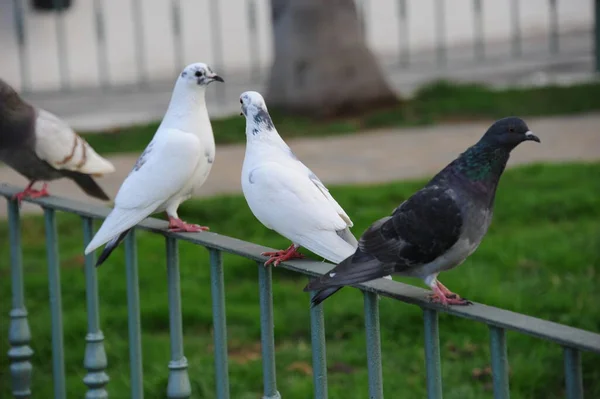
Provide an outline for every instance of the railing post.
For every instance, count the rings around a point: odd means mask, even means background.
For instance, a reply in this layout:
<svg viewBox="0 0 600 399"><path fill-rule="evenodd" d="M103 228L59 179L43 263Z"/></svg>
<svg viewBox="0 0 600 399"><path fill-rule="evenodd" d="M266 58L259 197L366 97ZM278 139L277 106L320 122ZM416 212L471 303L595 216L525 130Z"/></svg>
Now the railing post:
<svg viewBox="0 0 600 399"><path fill-rule="evenodd" d="M211 37L212 41L211 45L215 64L214 69L219 75L224 76L224 67L222 45L222 38L219 0L209 0L210 26ZM225 97L225 85L216 85L217 97L220 104L224 103Z"/></svg>
<svg viewBox="0 0 600 399"><path fill-rule="evenodd" d="M20 75L21 81L21 87L22 91L27 91L31 90L30 72L29 65L29 58L26 46L26 37L25 22L23 6L23 2L20 0L13 0L13 15L15 23L15 34L18 42Z"/></svg>
<svg viewBox="0 0 600 399"><path fill-rule="evenodd" d="M191 387L188 372L188 362L184 355L182 323L182 314L180 280L179 265L178 243L176 239L172 237L166 237L167 274L169 313L170 341L171 351L171 359L168 365L169 373L167 391L167 397L170 399L185 399L191 397Z"/></svg>
<svg viewBox="0 0 600 399"><path fill-rule="evenodd" d="M485 46L483 22L483 9L482 0L474 0L473 6L474 12L474 33L475 37L474 44L474 55L476 60L480 61L485 58Z"/></svg>
<svg viewBox="0 0 600 399"><path fill-rule="evenodd" d="M226 316L224 281L222 255L220 251L214 249L210 249L211 281L212 308L213 318L214 346L215 368L217 395L217 399L229 399L230 395L229 390L228 360L227 341Z"/></svg>
<svg viewBox="0 0 600 399"><path fill-rule="evenodd" d="M445 17L445 0L436 0L435 5L435 15L436 37L436 58L438 67L442 67L446 65L447 58L446 49L446 44Z"/></svg>
<svg viewBox="0 0 600 399"><path fill-rule="evenodd" d="M493 326L490 326L490 346L492 365L494 396L495 399L510 399L509 378L509 371L507 350L506 341L506 334L504 329Z"/></svg>
<svg viewBox="0 0 600 399"><path fill-rule="evenodd" d="M68 63L68 57L65 32L64 9L64 0L53 0L54 11L55 15L55 29L58 49L57 53L60 79L61 84L60 85L61 90L69 90L70 86L68 68L67 61Z"/></svg>
<svg viewBox="0 0 600 399"><path fill-rule="evenodd" d="M549 23L550 27L549 48L551 54L555 54L559 52L559 20L557 6L557 0L549 0Z"/></svg>
<svg viewBox="0 0 600 399"><path fill-rule="evenodd" d="M364 292L364 302L365 324L367 355L369 382L369 399L383 399L383 382L381 356L380 329L379 316L379 299L377 294L369 292Z"/></svg>
<svg viewBox="0 0 600 399"><path fill-rule="evenodd" d="M20 223L19 206L17 200L7 200L8 212L10 253L11 275L12 307L10 314L10 321L8 333L8 339L10 346L8 357L10 361L10 371L12 387L12 393L15 398L24 399L31 397L31 389L32 367L30 360L34 353L30 346L31 334L27 318L28 314L24 302L24 283L22 265L22 256Z"/></svg>
<svg viewBox="0 0 600 399"><path fill-rule="evenodd" d="M108 398L108 394L104 387L109 382L109 378L105 371L107 367L107 357L103 343L104 339L103 333L100 329L98 294L98 287L95 263L95 254L93 252L85 256L86 301L87 305L88 332L85 338L86 342L84 361L84 366L88 372L82 380L88 388L85 399L103 399ZM83 217L84 249L93 238L93 218Z"/></svg>
<svg viewBox="0 0 600 399"><path fill-rule="evenodd" d="M398 8L399 30L400 56L399 63L401 67L408 67L410 62L409 34L408 17L407 0L398 0Z"/></svg>
<svg viewBox="0 0 600 399"><path fill-rule="evenodd" d="M135 229L131 229L127 234L125 240L126 273L127 285L128 320L129 342L130 365L131 385L131 399L143 399L144 395L143 390L143 371L142 360L141 337L140 307L139 294L139 283L137 257L137 250L135 233Z"/></svg>
<svg viewBox="0 0 600 399"><path fill-rule="evenodd" d="M595 68L596 72L600 72L600 0L595 0L594 3L595 19L594 17L595 40L595 61L596 59Z"/></svg>
<svg viewBox="0 0 600 399"><path fill-rule="evenodd" d="M53 371L54 399L62 399L66 398L66 387L65 376L63 330L62 313L62 305L60 279L60 273L58 253L58 241L54 209L44 208L45 227L48 270L52 336L52 351Z"/></svg>
<svg viewBox="0 0 600 399"><path fill-rule="evenodd" d="M102 5L102 0L93 0L95 30L97 46L98 70L101 86L104 88L109 86L109 70L106 39L105 28L104 13Z"/></svg>
<svg viewBox="0 0 600 399"><path fill-rule="evenodd" d="M584 399L584 392L582 378L581 356L579 350L565 346L564 351L564 363L565 371L566 393L567 399Z"/></svg>
<svg viewBox="0 0 600 399"><path fill-rule="evenodd" d="M145 51L144 47L145 45L143 23L143 16L141 4L141 0L134 0L131 2L132 10L132 14L134 33L134 46L136 50L136 55L137 73L139 77L138 81L138 85L143 86L147 84L147 75Z"/></svg>
<svg viewBox="0 0 600 399"><path fill-rule="evenodd" d="M272 294L272 272L270 267L266 267L263 262L258 262L259 284L261 336L261 350L263 367L264 399L281 399L281 394L277 391L276 380L275 357L274 332L273 301Z"/></svg>
<svg viewBox="0 0 600 399"><path fill-rule="evenodd" d="M521 56L522 52L521 34L520 19L520 7L519 0L511 0L511 7L512 37L512 53L513 57L517 57Z"/></svg>
<svg viewBox="0 0 600 399"><path fill-rule="evenodd" d="M251 65L251 78L255 80L260 80L260 37L258 29L257 14L257 9L256 0L247 0L248 25L249 29L249 34L252 45L248 45Z"/></svg>
<svg viewBox="0 0 600 399"><path fill-rule="evenodd" d="M311 341L312 355L313 375L314 395L315 399L327 399L328 395L327 390L327 377L326 354L326 348L325 329L323 305L319 303L319 305L312 307L310 311L311 327ZM317 293L312 291L311 298Z"/></svg>
<svg viewBox="0 0 600 399"><path fill-rule="evenodd" d="M424 313L425 356L427 376L427 399L442 399L442 386L441 365L439 341L439 334L438 315L437 311L430 309L423 309Z"/></svg>
<svg viewBox="0 0 600 399"><path fill-rule="evenodd" d="M183 64L183 53L182 32L181 9L181 0L171 0L171 15L172 19L173 41L174 56L175 72L175 77L179 74L184 65Z"/></svg>

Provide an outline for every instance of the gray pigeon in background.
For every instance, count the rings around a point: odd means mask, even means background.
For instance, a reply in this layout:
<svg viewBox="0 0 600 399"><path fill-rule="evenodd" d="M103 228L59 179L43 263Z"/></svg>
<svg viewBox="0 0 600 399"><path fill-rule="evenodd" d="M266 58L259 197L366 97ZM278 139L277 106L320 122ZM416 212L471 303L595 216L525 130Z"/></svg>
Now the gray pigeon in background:
<svg viewBox="0 0 600 399"><path fill-rule="evenodd" d="M524 121L513 116L496 121L480 140L443 169L422 189L417 192L396 208L392 214L373 223L362 235L356 252L340 263L328 273L312 280L303 291L318 291L312 300L312 307L317 305L343 287L376 279L391 274L422 278L433 291L432 301L447 305L466 305L471 303L449 290L436 279L439 273L456 267L475 251L486 233L491 222L496 189L512 150L520 143L526 141L541 142L529 129Z"/></svg>
<svg viewBox="0 0 600 399"><path fill-rule="evenodd" d="M0 79L0 160L31 181L26 189L13 197L20 201L25 197L36 198L49 195L46 182L40 191L32 188L36 181L50 181L66 177L72 180L89 195L104 200L110 199L92 177L114 172L115 168L110 162L98 155L88 143L71 129L66 123L50 112L34 107L23 100L10 85Z"/></svg>

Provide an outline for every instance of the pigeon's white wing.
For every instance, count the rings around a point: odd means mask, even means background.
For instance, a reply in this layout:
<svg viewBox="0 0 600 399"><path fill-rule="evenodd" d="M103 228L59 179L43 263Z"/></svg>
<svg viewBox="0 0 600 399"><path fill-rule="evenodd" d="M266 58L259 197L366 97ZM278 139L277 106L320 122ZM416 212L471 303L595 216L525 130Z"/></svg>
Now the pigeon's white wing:
<svg viewBox="0 0 600 399"><path fill-rule="evenodd" d="M254 198L248 200L253 203L252 210L262 223L278 232L294 242L331 261L338 262L353 253L355 248L339 236L338 232L344 231L347 227L347 222L338 212L336 208L322 191L304 171L296 168L290 168L279 163L269 162L260 165L249 173L248 177L251 187L249 192Z"/></svg>
<svg viewBox="0 0 600 399"><path fill-rule="evenodd" d="M114 166L107 160L98 155L94 150L82 137L78 135L63 121L53 114L42 109L38 109L36 121L36 134L35 151L37 156L48 163L53 167L57 169L64 169L99 176L116 171Z"/></svg>
<svg viewBox="0 0 600 399"><path fill-rule="evenodd" d="M121 186L115 199L115 207L85 250L86 254L97 248L124 231L134 226L157 210L157 208L172 198L181 195L186 195L182 191L187 185L191 188L190 181L202 155L200 141L195 135L174 129L165 129L157 134L138 159L131 172Z"/></svg>
<svg viewBox="0 0 600 399"><path fill-rule="evenodd" d="M353 223L350 218L339 204L331 195L329 191L316 175L311 171L307 168L310 173L309 178L317 187L327 199L334 208L340 217L347 223L348 227L352 227Z"/></svg>

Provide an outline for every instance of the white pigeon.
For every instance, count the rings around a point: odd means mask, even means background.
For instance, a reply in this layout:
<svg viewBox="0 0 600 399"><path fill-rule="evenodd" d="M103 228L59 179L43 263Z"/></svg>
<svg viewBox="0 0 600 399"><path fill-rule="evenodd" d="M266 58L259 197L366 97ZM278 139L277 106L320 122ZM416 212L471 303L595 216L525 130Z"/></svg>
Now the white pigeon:
<svg viewBox="0 0 600 399"><path fill-rule="evenodd" d="M155 135L141 155L120 188L115 199L115 206L85 250L85 255L108 242L95 266L101 265L123 239L131 228L153 213L166 211L169 221L169 231L184 232L208 231L208 227L189 224L178 218L177 210L180 204L191 197L205 182L212 167L215 155L215 142L205 102L205 93L207 85L214 81L224 82L222 78L213 72L207 64L195 63L185 67L176 82L168 109Z"/></svg>
<svg viewBox="0 0 600 399"><path fill-rule="evenodd" d="M337 264L355 252L358 242L349 229L354 225L350 218L315 174L299 160L279 135L272 121L263 98L258 92L249 91L242 93L240 99L242 113L246 118L246 131L247 143L241 178L243 193L252 212L261 223L292 241L292 245L286 250L274 252L266 252L261 255L271 256L264 265L272 263L276 266L283 261L303 256L296 250L301 246L330 261Z"/></svg>

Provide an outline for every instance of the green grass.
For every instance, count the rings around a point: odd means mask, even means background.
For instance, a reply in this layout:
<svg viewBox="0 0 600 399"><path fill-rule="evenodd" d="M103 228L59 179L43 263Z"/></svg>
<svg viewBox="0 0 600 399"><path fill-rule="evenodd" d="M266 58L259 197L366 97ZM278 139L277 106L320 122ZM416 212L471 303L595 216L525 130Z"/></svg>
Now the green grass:
<svg viewBox="0 0 600 399"><path fill-rule="evenodd" d="M600 309L597 290L600 284L600 163L586 164L538 165L508 170L500 184L492 227L478 250L461 267L440 276L445 285L472 300L596 332L600 331ZM224 255L232 399L261 398L260 330L256 263L242 258ZM312 388L308 294L301 292L307 278L279 268L273 271L273 278L278 387L284 398L312 398ZM167 381L169 356L168 317L163 238L141 231L138 236L145 397L163 399ZM346 288L325 302L330 398L363 399L368 395L362 296L356 289ZM214 398L211 307L208 256L206 249L180 243L185 349L195 398ZM425 398L425 375L423 345L422 314L418 307L382 298L380 305L385 393L388 398ZM81 221L72 215L58 214L66 366L69 397L84 397L85 387L81 381L85 373L82 364L86 323ZM445 399L491 399L491 376L486 371L490 363L487 327L446 315L439 316ZM43 219L29 216L22 221L23 262L34 359L34 397L52 398L50 324ZM104 333L111 380L108 386L111 399L129 398L126 288L123 249L119 248L98 271L101 306L101 325ZM564 397L562 347L509 331L508 336L512 399L551 399ZM286 247L288 241L263 227L251 214L242 197L232 196L184 203L181 214L188 220L210 225L213 231L276 248ZM331 192L354 219L357 236L371 223L389 212L424 183L415 181L365 187L332 187ZM7 223L0 223L0 262L0 320L2 335L6 337L10 299L9 255ZM600 398L600 355L583 353L585 397ZM5 337L0 343L0 397L9 397L9 377L6 353L9 345ZM424 286L416 279L401 279L411 284Z"/></svg>
<svg viewBox="0 0 600 399"><path fill-rule="evenodd" d="M553 87L513 89L493 89L477 84L455 84L442 81L425 86L411 100L407 100L394 107L370 112L352 117L322 120L286 115L271 109L272 116L279 131L284 132L286 138L330 135L352 133L367 129L421 125L447 121L499 118L511 115L524 116L536 116L579 113L600 110L600 83L591 83L565 87ZM107 134L84 134L87 141L101 154L120 152L141 152L152 138L158 126L158 121L150 124L112 130ZM223 118L212 121L216 141L221 144L245 142L245 119L239 116Z"/></svg>

